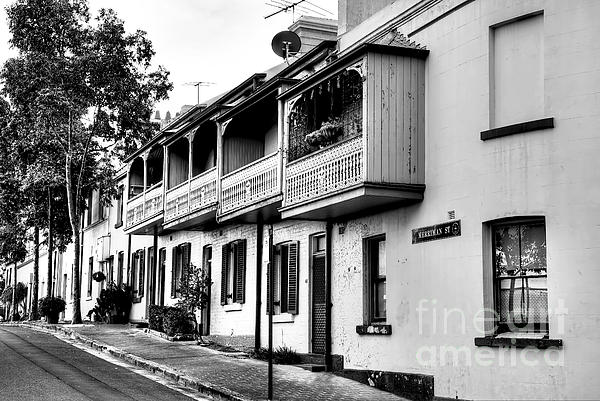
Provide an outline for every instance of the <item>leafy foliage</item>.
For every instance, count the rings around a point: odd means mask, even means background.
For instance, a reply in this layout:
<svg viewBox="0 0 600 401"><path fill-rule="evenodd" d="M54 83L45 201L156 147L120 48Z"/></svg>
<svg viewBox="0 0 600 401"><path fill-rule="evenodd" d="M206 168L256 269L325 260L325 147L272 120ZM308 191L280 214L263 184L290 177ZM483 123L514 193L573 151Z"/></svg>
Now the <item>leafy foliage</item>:
<svg viewBox="0 0 600 401"><path fill-rule="evenodd" d="M179 281L180 294L177 306L188 312L189 319L194 322L197 333L198 324L196 317L196 312L205 309L209 299L208 291L212 283L209 276L202 268L190 263L186 270L186 272Z"/></svg>
<svg viewBox="0 0 600 401"><path fill-rule="evenodd" d="M273 362L279 364L297 364L301 362L301 359L297 352L291 348L286 346L280 346L273 350ZM269 356L269 349L262 347L257 350L252 351L250 355L253 358L261 360L268 360Z"/></svg>
<svg viewBox="0 0 600 401"><path fill-rule="evenodd" d="M163 328L165 333L170 336L173 336L177 334L189 334L193 333L193 327L191 323L189 313L186 311L178 307L168 307L165 312L163 319Z"/></svg>
<svg viewBox="0 0 600 401"><path fill-rule="evenodd" d="M27 295L27 287L23 282L18 282L16 288L16 303L19 304L25 300ZM0 301L6 304L11 304L12 302L13 290L13 286L7 286L2 292L0 296Z"/></svg>
<svg viewBox="0 0 600 401"><path fill-rule="evenodd" d="M163 68L152 69L153 48L144 31L126 33L123 21L111 9L101 9L95 18L91 16L86 0L17 0L6 9L11 36L10 43L18 52L17 56L6 61L0 73L4 86L2 91L10 100L8 130L11 134L9 149L20 156L25 168L21 169L34 189L56 185L64 187L60 195L66 200L68 219L74 243L74 265L79 265L79 234L87 197L94 190L100 190L103 204L108 204L117 192L114 181L115 159L122 159L154 134L158 128L149 122L153 105L166 97L172 86L168 79L168 72ZM79 270L75 268L74 283L74 323L80 323L80 284ZM0 252L14 259L22 256L17 250L5 249ZM19 231L15 233L0 232L0 242L5 237L13 239L21 235Z"/></svg>
<svg viewBox="0 0 600 401"><path fill-rule="evenodd" d="M164 316L168 307L155 305L149 305L149 329L157 331L164 332L163 321Z"/></svg>
<svg viewBox="0 0 600 401"><path fill-rule="evenodd" d="M60 297L44 297L39 300L39 306L38 304L39 311L41 316L49 316L60 313L64 311L66 307L66 302Z"/></svg>
<svg viewBox="0 0 600 401"><path fill-rule="evenodd" d="M124 285L120 286L113 282L112 282L107 285L107 287L101 290L100 295L96 300L96 304L87 314L88 318L94 315L97 321L101 321L110 322L111 317L119 323L125 322L128 320L129 312L131 308L131 298L129 288Z"/></svg>

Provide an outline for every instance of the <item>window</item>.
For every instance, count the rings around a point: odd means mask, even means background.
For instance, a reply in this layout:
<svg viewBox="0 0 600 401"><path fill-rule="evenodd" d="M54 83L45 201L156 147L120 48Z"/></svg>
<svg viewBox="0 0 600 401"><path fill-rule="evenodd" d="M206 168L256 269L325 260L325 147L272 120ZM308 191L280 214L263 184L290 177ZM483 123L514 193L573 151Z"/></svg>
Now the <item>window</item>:
<svg viewBox="0 0 600 401"><path fill-rule="evenodd" d="M132 254L131 284L132 288L132 292L134 299L139 302L140 298L144 296L144 269L145 251L146 250L142 249L137 251Z"/></svg>
<svg viewBox="0 0 600 401"><path fill-rule="evenodd" d="M246 262L246 240L238 240L222 246L221 305L236 303L245 303L245 284Z"/></svg>
<svg viewBox="0 0 600 401"><path fill-rule="evenodd" d="M386 239L384 234L379 236L365 239L363 244L364 256L364 276L365 278L364 315L365 324L382 323L386 322Z"/></svg>
<svg viewBox="0 0 600 401"><path fill-rule="evenodd" d="M108 283L112 283L115 281L114 272L114 257L115 256L111 255L108 260L107 280L105 281Z"/></svg>
<svg viewBox="0 0 600 401"><path fill-rule="evenodd" d="M528 219L492 224L492 241L494 308L496 312L497 328L497 333L518 331L525 332L548 332L548 307L547 284L546 243L545 223L543 219Z"/></svg>
<svg viewBox="0 0 600 401"><path fill-rule="evenodd" d="M171 289L171 298L177 298L180 294L180 290L181 280L184 275L187 275L187 270L190 263L191 247L191 243L184 243L173 248L172 253L172 266Z"/></svg>
<svg viewBox="0 0 600 401"><path fill-rule="evenodd" d="M544 18L542 14L538 14L494 26L491 31L491 76L490 88L491 100L491 128L529 121L542 118L544 110L544 57L543 30Z"/></svg>
<svg viewBox="0 0 600 401"><path fill-rule="evenodd" d="M118 189L118 193L116 198L117 204L116 203L117 219L115 227L116 228L121 227L123 224L123 209L124 205L123 200L124 191L124 187L122 184Z"/></svg>
<svg viewBox="0 0 600 401"><path fill-rule="evenodd" d="M275 268L273 276L274 278L274 308L273 313L278 314L285 313L298 314L298 284L299 242L288 243L277 245L275 249ZM270 267L267 270L267 313L269 313L270 285Z"/></svg>
<svg viewBox="0 0 600 401"><path fill-rule="evenodd" d="M88 279L87 296L88 298L92 296L92 283L93 277L92 279L93 271L93 257L90 257L89 259L88 274Z"/></svg>
<svg viewBox="0 0 600 401"><path fill-rule="evenodd" d="M100 196L100 192L94 189L88 198L87 223L89 225L96 223L104 218L104 208L101 204Z"/></svg>

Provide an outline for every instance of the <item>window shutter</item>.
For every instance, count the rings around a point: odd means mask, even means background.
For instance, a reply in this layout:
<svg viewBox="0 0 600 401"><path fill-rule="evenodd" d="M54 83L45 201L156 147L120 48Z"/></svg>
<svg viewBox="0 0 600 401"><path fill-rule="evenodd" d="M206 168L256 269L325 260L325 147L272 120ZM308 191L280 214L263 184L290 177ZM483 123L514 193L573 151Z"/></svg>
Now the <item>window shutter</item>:
<svg viewBox="0 0 600 401"><path fill-rule="evenodd" d="M229 245L227 244L222 246L222 259L221 282L221 305L227 304L228 277L229 261Z"/></svg>
<svg viewBox="0 0 600 401"><path fill-rule="evenodd" d="M235 302L241 303L245 303L245 286L246 264L246 239L237 242L236 252L235 275L236 288L235 295Z"/></svg>
<svg viewBox="0 0 600 401"><path fill-rule="evenodd" d="M270 300L270 290L271 270L271 263L267 263L267 277L266 284L267 282L266 299L266 313L269 314L270 312L271 307Z"/></svg>
<svg viewBox="0 0 600 401"><path fill-rule="evenodd" d="M172 251L172 265L171 286L171 298L175 298L176 296L177 280L177 254L178 248L173 246Z"/></svg>
<svg viewBox="0 0 600 401"><path fill-rule="evenodd" d="M182 263L181 280L187 280L187 277L189 273L189 267L191 255L191 243L186 243L182 245ZM178 288L180 291L181 287L181 281L179 281L178 284Z"/></svg>
<svg viewBox="0 0 600 401"><path fill-rule="evenodd" d="M288 294L287 307L288 313L294 314L298 314L298 289L299 257L299 242L295 241L288 245Z"/></svg>
<svg viewBox="0 0 600 401"><path fill-rule="evenodd" d="M140 252L139 267L139 284L138 297L142 297L144 294L144 289L145 257L145 250L141 250Z"/></svg>

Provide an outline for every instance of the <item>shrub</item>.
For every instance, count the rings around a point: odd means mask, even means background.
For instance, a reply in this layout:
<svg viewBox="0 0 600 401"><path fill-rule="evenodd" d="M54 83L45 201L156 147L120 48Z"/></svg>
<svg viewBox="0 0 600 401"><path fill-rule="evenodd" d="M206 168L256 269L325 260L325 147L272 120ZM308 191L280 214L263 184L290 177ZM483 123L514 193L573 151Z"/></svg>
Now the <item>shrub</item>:
<svg viewBox="0 0 600 401"><path fill-rule="evenodd" d="M106 288L102 289L99 298L96 299L96 305L88 312L87 316L89 317L93 314L97 321L104 321L109 322L112 318L114 323L125 323L128 321L129 313L131 306L131 298L129 292L129 288L124 285L118 286L114 282L108 284Z"/></svg>
<svg viewBox="0 0 600 401"><path fill-rule="evenodd" d="M298 364L301 360L299 356L296 351L286 346L282 346L284 347L279 347L274 350L273 355L274 362L278 364Z"/></svg>
<svg viewBox="0 0 600 401"><path fill-rule="evenodd" d="M185 310L175 307L168 307L163 317L163 328L165 333L170 336L173 336L177 334L193 334L193 326L190 321L189 313Z"/></svg>
<svg viewBox="0 0 600 401"><path fill-rule="evenodd" d="M58 323L58 315L65 310L66 306L66 302L62 298L58 297L44 297L39 300L38 304L39 312L41 316L46 316L49 323Z"/></svg>
<svg viewBox="0 0 600 401"><path fill-rule="evenodd" d="M277 364L297 364L301 362L301 358L296 351L286 346L278 347L273 350L273 362ZM269 352L267 348L262 347L257 350L251 352L250 357L261 360L268 360L269 356Z"/></svg>
<svg viewBox="0 0 600 401"><path fill-rule="evenodd" d="M168 307L163 306L151 305L149 308L149 329L164 332L164 328L163 324L164 316Z"/></svg>

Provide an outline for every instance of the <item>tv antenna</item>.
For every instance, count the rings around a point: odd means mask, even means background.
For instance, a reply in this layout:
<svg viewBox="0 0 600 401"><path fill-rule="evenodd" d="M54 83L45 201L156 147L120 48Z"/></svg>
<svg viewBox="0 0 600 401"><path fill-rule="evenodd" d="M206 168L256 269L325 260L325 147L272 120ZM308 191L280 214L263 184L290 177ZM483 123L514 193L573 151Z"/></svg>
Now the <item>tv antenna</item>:
<svg viewBox="0 0 600 401"><path fill-rule="evenodd" d="M200 81L191 81L193 82L188 82L183 85L188 86L195 86L197 89L197 104L200 104L199 97L199 91L200 86L206 87L207 86L208 86L216 84L212 82Z"/></svg>
<svg viewBox="0 0 600 401"><path fill-rule="evenodd" d="M299 0L295 1L287 0L270 0L264 4L273 7L277 8L279 10L266 16L263 18L267 19L278 14L282 12L292 12L292 19L293 21L296 9L301 12L307 15L313 14L322 17L326 17L333 16L333 13L326 9L315 4L310 1L306 0Z"/></svg>
<svg viewBox="0 0 600 401"><path fill-rule="evenodd" d="M291 31L281 31L274 36L271 43L274 53L283 58L288 62L288 57L294 55L298 53L302 45L300 37L295 33Z"/></svg>

